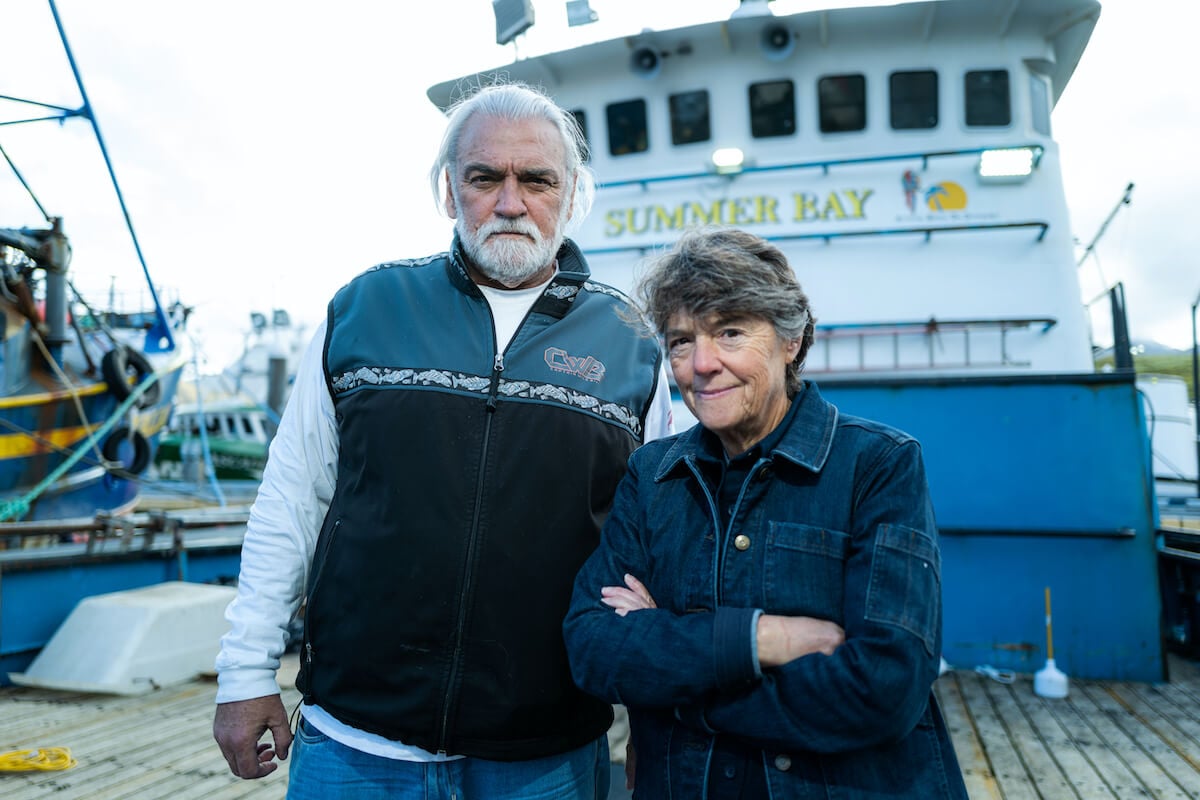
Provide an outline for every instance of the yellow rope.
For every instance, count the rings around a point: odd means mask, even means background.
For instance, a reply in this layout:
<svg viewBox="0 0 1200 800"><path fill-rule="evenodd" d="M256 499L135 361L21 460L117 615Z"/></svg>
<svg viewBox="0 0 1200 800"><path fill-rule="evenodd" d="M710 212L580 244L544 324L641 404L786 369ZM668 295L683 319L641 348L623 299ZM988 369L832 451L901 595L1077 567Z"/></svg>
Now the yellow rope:
<svg viewBox="0 0 1200 800"><path fill-rule="evenodd" d="M0 772L52 771L69 769L77 765L77 761L72 757L69 748L61 747L50 747L33 750L18 750L0 753Z"/></svg>

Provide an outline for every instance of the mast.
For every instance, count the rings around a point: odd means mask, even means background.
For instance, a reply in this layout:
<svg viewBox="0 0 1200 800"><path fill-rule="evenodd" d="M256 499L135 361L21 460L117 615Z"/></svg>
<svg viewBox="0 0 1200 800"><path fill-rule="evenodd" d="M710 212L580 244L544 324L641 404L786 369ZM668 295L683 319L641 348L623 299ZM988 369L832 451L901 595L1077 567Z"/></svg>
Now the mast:
<svg viewBox="0 0 1200 800"><path fill-rule="evenodd" d="M175 341L164 310L159 300L137 237L106 146L71 49L54 0L47 0L82 101L82 106L76 113L90 121L103 159L116 195L139 262L146 280L155 311L155 324L147 331L145 347L147 351L169 351L175 349Z"/></svg>

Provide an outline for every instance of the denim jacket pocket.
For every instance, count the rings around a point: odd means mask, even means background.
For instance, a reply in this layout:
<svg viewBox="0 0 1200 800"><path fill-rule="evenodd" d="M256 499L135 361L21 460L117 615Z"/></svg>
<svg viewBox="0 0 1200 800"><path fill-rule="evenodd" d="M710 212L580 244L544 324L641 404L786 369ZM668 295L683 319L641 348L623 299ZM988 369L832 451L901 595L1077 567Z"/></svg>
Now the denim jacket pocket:
<svg viewBox="0 0 1200 800"><path fill-rule="evenodd" d="M926 532L905 526L881 524L875 543L866 606L866 619L898 627L913 634L921 640L929 656L937 655L937 641L940 625L940 552L934 539Z"/></svg>
<svg viewBox="0 0 1200 800"><path fill-rule="evenodd" d="M779 614L810 616L842 624L845 565L850 539L848 534L826 528L781 521L769 521L764 587L766 612Z"/></svg>

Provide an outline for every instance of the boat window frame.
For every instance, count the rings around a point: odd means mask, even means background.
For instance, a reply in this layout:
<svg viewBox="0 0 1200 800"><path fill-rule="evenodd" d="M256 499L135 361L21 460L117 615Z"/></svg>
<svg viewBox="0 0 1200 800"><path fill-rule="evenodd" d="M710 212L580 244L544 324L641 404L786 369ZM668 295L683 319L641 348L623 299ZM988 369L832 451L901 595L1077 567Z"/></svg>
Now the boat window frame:
<svg viewBox="0 0 1200 800"><path fill-rule="evenodd" d="M799 124L796 97L796 83L792 78L782 77L749 83L747 89L747 105L751 137L755 139L776 138L797 135L799 128ZM784 96L772 103L768 102L764 109L762 98L755 95L764 88L786 86L787 90ZM790 122L790 131L786 129Z"/></svg>
<svg viewBox="0 0 1200 800"><path fill-rule="evenodd" d="M592 142L589 134L587 120L587 111L583 108L575 108L567 111L575 121L585 145L582 155L584 163L589 163L591 160Z"/></svg>
<svg viewBox="0 0 1200 800"><path fill-rule="evenodd" d="M705 88L672 93L668 95L668 109L670 124L672 145L679 146L707 142L712 140L712 125L711 114L712 104L709 90ZM694 123L683 118L685 114L680 110L679 105L698 97L703 97L703 109L697 109L696 115L702 118ZM686 135L691 125L698 125L700 132L696 135Z"/></svg>
<svg viewBox="0 0 1200 800"><path fill-rule="evenodd" d="M649 150L650 143L649 128L649 111L646 98L640 97L605 104L605 112L609 155L615 158L643 153ZM618 142L614 137L614 129L618 128L616 122L626 122L632 133L628 138L628 148L617 148ZM640 121L635 113L633 118L614 119L614 115L620 107L632 109L640 107ZM626 132L618 132L618 136L626 136Z"/></svg>
<svg viewBox="0 0 1200 800"><path fill-rule="evenodd" d="M1052 136L1052 104L1050 86L1047 78L1037 74L1030 74L1030 122L1035 132L1047 137Z"/></svg>
<svg viewBox="0 0 1200 800"><path fill-rule="evenodd" d="M937 69L926 68L922 69L900 69L890 72L888 76L888 100L890 129L898 131L913 131L936 130L940 125L940 77ZM929 124L919 125L897 125L898 106L896 80L901 76L909 77L920 76L932 76L932 118ZM921 117L928 109L914 108L918 104L912 100L911 95L903 100L905 113L913 117ZM905 87L911 92L911 87Z"/></svg>
<svg viewBox="0 0 1200 800"><path fill-rule="evenodd" d="M865 72L822 75L817 80L818 130L823 134L855 133L865 131L868 123L867 81ZM831 103L827 102L827 86L837 86L842 83L855 83L859 83L859 98L848 102L843 98L841 102ZM833 128L835 112L843 112L846 108L856 109L859 117L858 127L852 127L840 122Z"/></svg>
<svg viewBox="0 0 1200 800"><path fill-rule="evenodd" d="M963 123L968 128L1005 128L1013 125L1013 84L1010 70L1004 66L991 68L966 70L963 74ZM980 114L987 120L993 119L985 113L989 110L987 103L995 104L999 98L991 95L998 95L998 89L972 86L972 76L986 76L984 75L1003 76L1004 109L1007 113L1006 121L977 121ZM972 120L973 111L976 115L976 121Z"/></svg>

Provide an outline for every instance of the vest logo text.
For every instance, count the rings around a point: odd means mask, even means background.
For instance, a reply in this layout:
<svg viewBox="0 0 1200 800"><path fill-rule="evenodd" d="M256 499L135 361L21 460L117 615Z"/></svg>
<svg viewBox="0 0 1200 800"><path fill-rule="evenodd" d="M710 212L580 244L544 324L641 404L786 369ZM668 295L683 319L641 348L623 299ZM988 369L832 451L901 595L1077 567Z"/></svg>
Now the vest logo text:
<svg viewBox="0 0 1200 800"><path fill-rule="evenodd" d="M545 362L554 371L572 374L589 381L598 382L603 379L606 369L603 363L591 356L572 356L560 348L552 347L546 349L544 353Z"/></svg>

